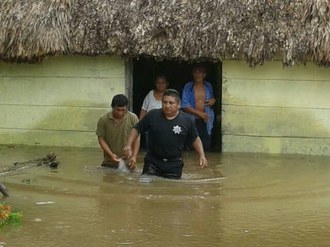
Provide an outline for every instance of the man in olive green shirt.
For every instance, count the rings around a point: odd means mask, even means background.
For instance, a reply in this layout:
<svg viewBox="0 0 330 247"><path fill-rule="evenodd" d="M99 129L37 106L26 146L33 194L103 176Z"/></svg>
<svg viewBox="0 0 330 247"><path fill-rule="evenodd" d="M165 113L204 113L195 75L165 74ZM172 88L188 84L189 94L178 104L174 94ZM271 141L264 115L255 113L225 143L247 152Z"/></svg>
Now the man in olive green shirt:
<svg viewBox="0 0 330 247"><path fill-rule="evenodd" d="M140 143L139 137L134 143L133 148L133 156L128 159L127 160L123 152L123 149L127 140L128 135L133 126L138 122L138 117L133 113L128 110L128 106L129 102L127 97L122 94L118 94L113 97L111 105L112 110L105 114L98 120L96 133L100 146L104 152L104 159L102 163L102 166L117 168L119 163L120 159L124 159L126 163L131 170L135 169L136 165L136 158L139 151Z"/></svg>

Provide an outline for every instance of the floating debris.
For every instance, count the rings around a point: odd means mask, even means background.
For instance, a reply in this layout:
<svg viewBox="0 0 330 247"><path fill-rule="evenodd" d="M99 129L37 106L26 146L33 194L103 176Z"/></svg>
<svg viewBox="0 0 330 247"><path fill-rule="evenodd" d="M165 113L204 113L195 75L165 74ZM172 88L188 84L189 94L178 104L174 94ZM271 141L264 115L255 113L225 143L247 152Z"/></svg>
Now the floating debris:
<svg viewBox="0 0 330 247"><path fill-rule="evenodd" d="M0 170L0 177L8 175L20 170L39 166L46 166L52 168L50 169L55 169L59 166L59 161L56 160L56 154L52 152L47 154L44 157L32 160L21 162L16 162L12 164L14 165L7 167L2 167ZM8 197L9 193L7 188L4 184L0 183L0 191L3 195L4 196Z"/></svg>
<svg viewBox="0 0 330 247"><path fill-rule="evenodd" d="M56 157L55 153L48 153L48 154L41 158L27 161L23 162L16 162L15 161L14 166L19 168L18 169L26 168L36 166L47 166L53 168L57 168L57 167L59 163L56 159ZM1 176L1 172L0 174Z"/></svg>
<svg viewBox="0 0 330 247"><path fill-rule="evenodd" d="M153 178L145 176L142 176L139 178L139 182L144 183L151 183L153 180Z"/></svg>
<svg viewBox="0 0 330 247"><path fill-rule="evenodd" d="M9 193L7 188L4 184L0 183L0 192L4 195L2 196L9 197Z"/></svg>
<svg viewBox="0 0 330 247"><path fill-rule="evenodd" d="M35 203L37 204L35 205L41 205L54 204L54 202L52 201L40 201Z"/></svg>

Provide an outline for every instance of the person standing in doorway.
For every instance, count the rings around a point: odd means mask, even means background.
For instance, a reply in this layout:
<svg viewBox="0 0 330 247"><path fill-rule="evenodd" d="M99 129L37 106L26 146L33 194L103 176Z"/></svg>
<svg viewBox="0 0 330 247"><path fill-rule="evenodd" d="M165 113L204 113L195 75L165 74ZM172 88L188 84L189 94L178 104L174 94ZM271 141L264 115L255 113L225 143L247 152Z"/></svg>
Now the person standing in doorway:
<svg viewBox="0 0 330 247"><path fill-rule="evenodd" d="M102 166L114 168L118 168L119 163L120 159L124 160L129 169L134 170L136 167L136 158L139 151L140 143L140 139L141 138L137 137L132 146L132 154L130 157L126 157L123 151L124 146L127 140L128 135L133 126L138 122L138 117L132 112L128 111L128 107L129 101L127 97L122 94L118 94L113 97L111 104L111 110L98 119L96 134L97 135L99 144L102 149L104 153L104 159L102 163Z"/></svg>
<svg viewBox="0 0 330 247"><path fill-rule="evenodd" d="M167 79L165 75L158 75L155 79L154 85L155 89L149 91L149 92L144 99L139 116L139 120L141 121L147 113L148 112L154 109L158 109L162 108L162 99L163 95L169 84ZM149 141L149 132L147 131L144 136L145 137L144 142L145 140L145 147L148 151Z"/></svg>
<svg viewBox="0 0 330 247"><path fill-rule="evenodd" d="M199 65L194 66L192 70L193 81L186 83L183 89L182 96L182 107L184 111L192 115L195 120L195 124L202 142L205 151L210 151L211 143L211 137L214 120L215 116L214 111L212 108L216 101L214 97L213 88L210 82L204 80L207 74L205 65L197 64Z"/></svg>
<svg viewBox="0 0 330 247"><path fill-rule="evenodd" d="M124 149L125 156L130 157L134 154L132 146L139 134L149 130L150 144L148 152L144 159L144 165L142 174L159 176L167 178L176 179L181 178L184 164L181 156L184 149L184 144L190 142L199 155L199 165L203 167L207 166L207 160L206 160L202 144L195 127L194 121L185 113L180 110L180 95L175 89L167 89L164 94L162 100L162 109L155 109L147 113L145 117L138 123L134 127L131 131Z"/></svg>
<svg viewBox="0 0 330 247"><path fill-rule="evenodd" d="M139 116L139 120L141 121L148 111L155 109L160 109L162 106L162 99L163 95L169 84L167 79L165 75L158 75L156 78L154 83L155 89L149 91L149 92L144 99Z"/></svg>

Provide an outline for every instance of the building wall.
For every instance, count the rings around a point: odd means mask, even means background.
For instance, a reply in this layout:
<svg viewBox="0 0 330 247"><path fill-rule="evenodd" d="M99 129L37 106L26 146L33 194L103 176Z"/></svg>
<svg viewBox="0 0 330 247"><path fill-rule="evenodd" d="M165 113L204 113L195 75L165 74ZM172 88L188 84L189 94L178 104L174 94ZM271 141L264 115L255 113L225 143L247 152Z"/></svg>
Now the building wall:
<svg viewBox="0 0 330 247"><path fill-rule="evenodd" d="M99 117L108 110L113 95L125 92L125 70L124 61L118 57L105 57L59 56L61 57L50 57L40 64L12 64L0 62L0 144L52 145L57 146L77 146L92 147L98 145L95 134L96 123Z"/></svg>
<svg viewBox="0 0 330 247"><path fill-rule="evenodd" d="M222 143L224 152L255 152L278 153L292 153L322 155L330 155L330 68L318 67L312 63L291 67L283 67L281 62L276 61L267 63L254 69L248 67L244 61L223 61L222 109Z"/></svg>

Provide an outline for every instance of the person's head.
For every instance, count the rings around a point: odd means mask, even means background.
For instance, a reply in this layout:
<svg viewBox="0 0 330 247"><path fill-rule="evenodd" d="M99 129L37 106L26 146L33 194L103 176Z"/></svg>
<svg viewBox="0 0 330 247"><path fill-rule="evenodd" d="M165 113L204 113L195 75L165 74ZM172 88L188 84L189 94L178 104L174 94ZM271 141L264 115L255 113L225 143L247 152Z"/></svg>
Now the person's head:
<svg viewBox="0 0 330 247"><path fill-rule="evenodd" d="M205 76L206 78L207 72L206 67L202 64L195 64L197 65L193 66L192 71L193 78L195 82L204 82Z"/></svg>
<svg viewBox="0 0 330 247"><path fill-rule="evenodd" d="M125 95L121 94L117 94L119 95L115 95L112 100L111 105L113 111L112 112L113 117L119 119L123 118L128 109L129 100L128 99Z"/></svg>
<svg viewBox="0 0 330 247"><path fill-rule="evenodd" d="M181 101L179 93L174 89L166 89L162 98L162 109L166 117L170 117L175 116L180 108L180 105Z"/></svg>
<svg viewBox="0 0 330 247"><path fill-rule="evenodd" d="M156 78L154 84L155 82L155 89L160 92L164 92L167 89L168 85L169 84L165 75L158 75Z"/></svg>

